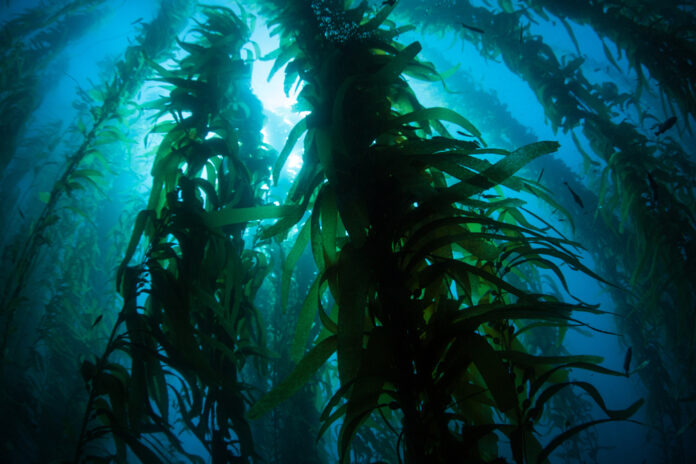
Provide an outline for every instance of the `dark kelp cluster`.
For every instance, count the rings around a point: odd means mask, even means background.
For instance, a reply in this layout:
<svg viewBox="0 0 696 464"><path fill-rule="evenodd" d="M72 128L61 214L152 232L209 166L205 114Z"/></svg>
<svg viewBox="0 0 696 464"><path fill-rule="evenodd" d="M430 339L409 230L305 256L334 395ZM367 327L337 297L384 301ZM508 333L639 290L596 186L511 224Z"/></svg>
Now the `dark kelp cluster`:
<svg viewBox="0 0 696 464"><path fill-rule="evenodd" d="M263 168L264 149L260 144L260 105L249 92L249 64L236 57L249 35L246 23L225 9L205 9L207 21L194 30L202 36L198 43L178 42L189 54L178 61L178 69L169 70L159 67L157 80L172 86L168 96L147 106L175 116L174 121L158 123L152 131L164 133L154 161L152 190L147 208L138 214L137 223L116 279L124 304L103 355L95 362L85 359L80 369L90 392L75 462L95 460L87 445L106 434L115 439L117 461L127 460L127 447L143 462L167 462L168 449L152 445L154 433L165 434L168 443L185 455L170 419L170 399L174 401L183 424L199 439L214 462L252 461L256 454L245 412L249 389L239 377L239 372L252 356L265 356L262 322L252 303L266 268L264 260L251 250L243 250L244 216L239 212L251 210L257 202L252 181L269 171ZM144 260L135 266L129 263L141 239L146 241ZM253 173L241 160L254 159L258 169ZM116 362L122 352L130 362ZM93 416L104 425L96 426Z"/></svg>
<svg viewBox="0 0 696 464"><path fill-rule="evenodd" d="M694 292L694 216L693 161L675 137L659 133L661 120L642 107L641 94L648 86L643 67L655 78L670 68L671 75L660 80L659 96L666 114L675 114L674 104L681 108L683 125L688 129L689 106L693 104L693 80L689 71L693 47L693 12L682 12L676 5L668 13L657 7L649 14L631 14L631 7L605 2L586 8L551 2L531 2L538 19L548 19L547 12L558 14L557 20L567 25L566 19L591 24L598 33L611 39L628 58L628 63L637 76L637 89L634 95L620 94L614 83L593 84L583 74L583 55L560 60L542 36L529 34L529 24L536 19L527 9L516 10L502 2L500 12L445 2L436 9L414 3L413 8L401 10L422 18L424 27L447 27L476 44L485 57L502 58L507 67L530 84L553 127L569 132L578 127L589 142L592 155L585 151L574 133L573 138L587 166L585 183L594 186L596 193L588 192L583 198L592 198L592 211L603 220L575 223L608 278L633 288L631 294L613 293L621 316L618 321L631 345L640 347L643 360L651 359L656 368L641 371L645 383L653 385L654 401L649 402L653 421L668 428L661 433L668 460L677 459L682 454L679 436L685 431L683 422L692 420L676 399L691 391L694 368L691 346L694 342L696 296ZM626 112L629 106L637 113L636 122L616 121L616 115ZM671 21L686 33L671 37L660 28ZM685 367L672 373L653 375L672 360ZM462 23L475 24L486 31L485 36L460 27ZM609 49L605 46L606 59L621 70ZM683 39L686 43L673 47L664 43ZM552 190L558 191L563 188L556 183ZM669 415L671 424L661 421ZM573 201L566 206L573 212ZM639 36L630 31L644 31Z"/></svg>
<svg viewBox="0 0 696 464"><path fill-rule="evenodd" d="M659 434L665 462L686 462L682 439L693 424L695 299L693 159L672 131L688 130L693 111L693 11L678 4L637 5L606 1L586 6L531 0L518 10L507 0L484 8L453 1L344 2L337 0L258 1L226 6L196 6L185 0L163 0L155 20L142 23L140 36L113 67L110 78L90 91L80 90L70 143L54 143L66 151L54 183L37 195L43 204L37 214L22 213L17 180L5 185L4 211L17 211L19 224L3 234L0 354L0 415L17 418L3 423L0 451L13 462L168 462L545 463L553 456L573 461L597 460L598 437L583 432L605 422L631 420L643 400L618 411L605 403L596 385L573 376L581 370L603 377L637 373L648 390L649 428ZM25 175L15 157L17 143L32 144L23 131L42 96L35 84L56 52L84 29L65 26L73 17L88 25L100 2L77 1L30 11L6 23L2 68L25 72L26 81L0 81L8 137L3 137L2 165ZM496 99L454 68L442 74L420 56L423 44L398 40L415 26L472 42L485 58L498 59L530 85L554 130L569 132L586 165L583 178L550 155L560 148L555 141L537 141ZM567 352L563 339L570 328L598 331L584 321L605 311L572 295L565 270L574 270L604 285L614 301L618 332L634 347L623 372L603 366L600 357ZM251 89L251 70L257 59L272 60L271 76L282 71L285 91L299 89L294 110L302 115L278 153L263 142L263 107ZM587 24L624 55L639 80L635 94L621 94L615 84L588 79L572 24ZM555 14L575 43L577 55L560 58L530 24L549 20ZM268 193L299 143L303 164L281 203L273 201ZM152 174L147 182L126 169L135 137L144 140ZM450 92L446 106L424 107L410 84L414 78ZM250 39L258 16L281 44L265 57ZM659 80L663 113L678 114L677 120L654 116L645 107L652 91L650 78ZM148 194L121 201L122 177L146 183ZM145 86L159 86L162 97L133 102ZM109 197L120 199L118 220L102 206ZM608 62L624 73L622 63L605 43ZM554 213L545 218L529 206L533 200ZM591 270L580 259L587 249L598 265ZM562 222L571 223L577 239L564 236ZM487 139L503 142L506 148L488 147ZM621 113L636 117L616 122Z"/></svg>

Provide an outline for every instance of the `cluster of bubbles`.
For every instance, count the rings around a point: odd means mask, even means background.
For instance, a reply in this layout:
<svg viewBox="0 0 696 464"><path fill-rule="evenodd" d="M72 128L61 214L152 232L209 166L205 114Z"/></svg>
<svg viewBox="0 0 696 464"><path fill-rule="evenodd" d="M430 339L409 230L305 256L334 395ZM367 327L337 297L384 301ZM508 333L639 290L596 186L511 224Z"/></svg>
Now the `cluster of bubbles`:
<svg viewBox="0 0 696 464"><path fill-rule="evenodd" d="M335 8L336 2L333 0L312 0L311 5L313 13L317 19L320 28L323 32L326 39L334 43L341 44L357 40L364 40L370 37L370 33L360 30L360 26L356 21L349 17L347 13L340 8Z"/></svg>

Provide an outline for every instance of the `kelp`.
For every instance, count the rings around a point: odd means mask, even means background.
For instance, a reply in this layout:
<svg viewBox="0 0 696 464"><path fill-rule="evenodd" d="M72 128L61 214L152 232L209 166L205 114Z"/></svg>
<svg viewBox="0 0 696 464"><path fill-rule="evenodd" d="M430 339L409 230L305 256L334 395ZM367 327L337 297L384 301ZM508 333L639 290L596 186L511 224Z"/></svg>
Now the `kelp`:
<svg viewBox="0 0 696 464"><path fill-rule="evenodd" d="M60 233L68 237L73 233L83 238L63 253L59 262L63 272L54 277L49 285L51 297L45 302L39 319L34 322L26 313L17 321L24 332L33 334L22 338L30 347L14 354L11 365L4 368L5 378L2 387L2 412L5 417L15 417L13 421L6 421L1 427L3 438L3 456L10 462L52 461L59 456L68 457L73 450L80 418L74 414L75 409L83 405L84 387L79 377L65 377L65 372L74 372L78 360L88 354L96 354L108 334L108 327L115 317L106 310L117 307L116 296L110 289L108 273L91 265L96 260L105 259L96 228L77 215L74 220L59 224ZM5 395L23 386L27 390L23 393L28 397L26 403L14 404ZM30 416L28 420L17 420L25 415Z"/></svg>
<svg viewBox="0 0 696 464"><path fill-rule="evenodd" d="M240 376L248 359L274 356L264 348L265 325L252 303L269 266L262 253L243 249L243 235L247 221L267 217L259 205L261 190L252 181L268 182L269 168L261 162L269 154L261 141L261 106L249 90L250 69L239 53L249 39L249 16L221 7L204 7L205 22L196 27L197 42L178 42L187 54L177 61L177 69L158 68L157 79L169 86L169 96L148 107L175 120L160 142L152 168L153 184L147 208L139 213L117 277L117 285L124 302L107 347L100 359L83 361L81 371L90 394L74 462L100 462L107 457L91 454L89 444L108 436L115 443L115 454L107 458L127 463L128 449L143 462L171 462L170 450L155 437L162 436L180 458L203 463L203 458L185 451L179 435L182 430L199 440L213 463L252 462L257 456L245 413L249 387ZM171 403L176 404L182 424L178 425L170 414ZM229 211L260 211L231 220ZM186 116L177 106L182 99L188 102ZM131 264L139 248L143 252L142 258ZM255 160L253 166L245 166L245 159Z"/></svg>
<svg viewBox="0 0 696 464"><path fill-rule="evenodd" d="M659 164L659 176L673 179L663 193L668 197L664 202L670 204L669 213L676 216L686 230L692 229L689 210L694 201L688 194L684 174L694 171L684 150L673 141L666 146L652 141L627 121L617 124L612 121L613 109L617 104L610 87L593 85L584 77L576 59L562 66L549 46L543 43L540 37L529 37L523 34L523 41L516 41L515 27L526 13L522 11L494 14L482 8L457 8L458 18L447 17L445 23L457 28L460 19L486 25L490 30L509 31L504 35L495 35L493 41L474 36L472 40L481 45L483 55L494 57L501 54L507 66L527 81L538 96L553 127L569 130L580 125L595 154L605 161L607 174L614 173L610 200L603 194L598 198L608 226L613 229L613 206L619 207L623 222L630 217L641 236L638 241L628 241L632 247L625 255L641 256L650 252L643 244L648 243L647 238L656 236L667 238L660 246L670 257L661 264L680 262L686 271L692 258L677 258L683 247L674 245L684 241L666 230L658 231L648 230L653 223L661 225L668 221L654 221L654 209L643 200L654 196L647 181L647 173L652 172ZM626 266L634 275L643 274L651 268L644 266L644 259ZM645 278L648 283L661 273L654 268ZM671 155L660 162L656 158L660 152ZM628 164L609 163L614 159L626 160ZM624 228L620 227L615 232L621 234ZM635 173L640 173L641 179L635 178ZM603 184L601 192L608 191ZM674 161L680 166L675 170ZM631 176L633 181L624 181ZM618 150L621 156L614 156Z"/></svg>
<svg viewBox="0 0 696 464"><path fill-rule="evenodd" d="M328 440L316 441L319 428L320 404L330 388L333 373L326 369L319 375L315 375L290 398L273 409L261 419L251 421L252 431L257 451L264 462L278 463L291 462L302 462L317 464L332 461ZM262 386L276 384L289 375L298 359L293 354L293 329L298 323L304 310L300 308L315 277L311 255L305 253L297 262L285 307L280 304L280 281L287 257L286 244L264 241L255 245L254 249L262 251L267 256L273 270L269 273L257 295L257 300L267 326L266 333L267 348L278 356L268 360L266 368L261 371L248 369L247 383ZM304 345L300 351L299 358L304 354Z"/></svg>
<svg viewBox="0 0 696 464"><path fill-rule="evenodd" d="M46 91L50 89L56 77L46 69L56 56L72 42L81 37L98 18L105 15L104 0L76 0L59 8L58 5L38 5L2 25L0 32L2 46L0 50L0 117L0 178L3 178L3 187L7 192L7 184L14 183L12 178L5 176L5 169L14 157L18 141L24 133L28 121L41 102Z"/></svg>
<svg viewBox="0 0 696 464"><path fill-rule="evenodd" d="M286 199L286 205L310 210L310 242L319 270L319 288L326 282L337 304L337 319L326 318L320 303L315 305L328 336L316 342L290 375L253 406L248 415L256 418L289 396L323 360L336 352L340 387L323 412L324 428L341 418L337 455L345 463L353 437L374 412L398 411L402 419L401 445L406 462L446 462L453 455L479 462L500 456L495 430L507 435L516 462L542 460L571 433L563 435L544 450L533 434L535 420L557 387L539 388L547 382L563 382L570 366L552 367L559 361L527 356L538 363L536 373L518 384L525 363L505 358L504 352L527 353L513 335L520 320L570 320L570 312L597 311L591 305L562 303L552 296L527 292L507 282L498 272L517 257L527 261L521 268L557 267L542 256L546 253L577 268L580 263L571 250L575 243L545 235L535 227L518 225L513 216L471 207L471 197L502 183L520 190L526 183L514 174L528 161L556 149L554 143L542 142L513 151L479 149L478 143L454 141L439 119L453 121L467 131L471 123L449 110L423 108L401 76L408 67L428 68L414 59L421 47L417 42L404 48L378 27L391 10L390 6L366 17L364 5L346 11L336 2L295 2L291 5L272 4L277 17L271 24L280 36L279 58L293 54L299 63L286 69L304 69L304 85L297 99L311 112L307 117L302 169ZM302 218L300 214L267 230L268 236L283 233ZM640 406L639 401L619 415L606 410L611 421L626 418ZM493 163L479 157L492 152L503 158ZM449 158L449 168L443 168L440 160ZM299 243L306 243L305 232L300 233ZM310 298L319 298L322 292L310 292ZM594 393L593 386L576 384ZM416 120L415 130L405 124ZM515 242L525 246L510 250Z"/></svg>
<svg viewBox="0 0 696 464"><path fill-rule="evenodd" d="M420 6L401 11L427 18L424 26L449 26L463 38L476 44L484 56L494 59L501 56L507 67L525 80L535 92L554 129L570 130L580 126L598 160L584 157L591 173L603 168L597 187L599 193L596 212L602 219L605 234L587 233L594 254L614 281L631 285L636 295L625 304L625 295L617 295L617 307L627 310L625 318L634 314L646 322L644 330L634 331L631 344L660 349L663 353L654 355L668 359L679 359L678 364L685 366L679 379L690 378L694 372L691 351L679 347L692 346L694 338L692 308L694 304L693 275L694 197L687 179L695 170L685 151L672 137L655 141L653 134L627 121L614 123L615 109L625 110L627 104L632 104L640 114L640 124L655 118L641 108L640 96L620 95L614 84L593 85L582 75L581 58L566 61L558 60L550 46L539 36L531 36L523 26L523 19L532 20L526 10L495 12L459 4L455 12L445 7L422 16ZM484 37L461 30L460 22L477 24L491 32ZM663 339L664 351L659 345L648 343L660 326L668 326L668 336ZM671 416L674 423L680 422L678 408L666 404L664 412L655 412L652 417ZM665 402L659 387L651 397L655 405ZM676 381L683 384L675 390L682 391L691 381ZM616 269L617 259L622 265ZM646 378L648 384L656 383Z"/></svg>
<svg viewBox="0 0 696 464"><path fill-rule="evenodd" d="M526 2L539 16L549 19L546 11L565 20L571 20L577 23L590 25L598 34L609 39L625 57L628 64L636 73L638 77L636 94L640 94L643 89L650 89L641 66L645 68L651 77L661 83L657 91L679 107L684 121L688 121L689 116L696 117L696 89L690 76L694 64L693 57L696 52L696 29L694 25L695 15L675 5L660 5L660 9L652 5L633 4L627 5L621 2L609 1L582 6L567 2L551 0L530 0ZM613 60L612 53L603 42L607 59Z"/></svg>
<svg viewBox="0 0 696 464"><path fill-rule="evenodd" d="M0 364L4 363L15 312L21 307L22 296L27 280L30 276L37 256L42 247L50 241L50 227L61 219L60 202L65 196L94 184L94 179L102 174L98 171L81 168L86 160L103 157L98 146L120 139L121 129L119 125L128 114L125 105L136 93L142 81L149 71L146 62L146 56L155 57L166 51L171 41L170 30L177 21L181 27L187 1L174 0L164 4L159 15L139 36L138 44L130 47L126 50L124 59L117 64L115 75L103 88L94 91L88 98L89 115L85 115L89 125L79 121L75 124L83 137L80 146L73 152L68 154L61 174L52 187L41 199L46 203L38 218L34 220L30 230L10 264L13 270L3 284L3 292L0 298L0 317L2 321L2 337L0 341Z"/></svg>

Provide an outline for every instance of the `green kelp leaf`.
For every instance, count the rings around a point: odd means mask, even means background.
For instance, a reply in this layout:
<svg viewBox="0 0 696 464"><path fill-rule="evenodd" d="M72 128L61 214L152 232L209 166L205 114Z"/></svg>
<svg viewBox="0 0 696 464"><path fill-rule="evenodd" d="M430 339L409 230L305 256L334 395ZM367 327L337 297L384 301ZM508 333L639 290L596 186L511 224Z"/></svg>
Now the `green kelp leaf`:
<svg viewBox="0 0 696 464"><path fill-rule="evenodd" d="M481 144L485 147L487 146L481 135L480 131L468 120L456 112L448 108L440 107L434 107L417 110L399 117L393 119L389 121L385 130L392 130L413 122L432 121L430 120L441 121L445 121L453 123L461 127L478 139Z"/></svg>
<svg viewBox="0 0 696 464"><path fill-rule="evenodd" d="M510 438L510 446L516 463L529 463L540 464L538 457L542 450L541 445L533 434L533 429L530 427L518 426L511 430L505 431L506 435Z"/></svg>
<svg viewBox="0 0 696 464"><path fill-rule="evenodd" d="M286 310L291 281L292 273L296 267L299 260L310 240L310 231L311 221L307 220L302 227L293 246L285 259L281 281L281 307L284 312Z"/></svg>
<svg viewBox="0 0 696 464"><path fill-rule="evenodd" d="M308 162L305 162L287 195L287 206L294 208L292 213L282 218L272 225L264 229L262 235L265 239L279 235L284 235L288 233L289 229L300 221L309 205L314 193L321 185L324 180L324 174L316 164L313 169Z"/></svg>
<svg viewBox="0 0 696 464"><path fill-rule="evenodd" d="M606 57L609 61L619 72L623 73L623 71L619 66L615 60L612 53L609 49L605 42L602 39L602 46L604 53Z"/></svg>
<svg viewBox="0 0 696 464"><path fill-rule="evenodd" d="M434 67L431 63L420 62L415 60L404 70L404 74L415 79L428 82L436 82L442 80L440 76Z"/></svg>
<svg viewBox="0 0 696 464"><path fill-rule="evenodd" d="M588 422L578 425L567 430L556 437L538 454L538 462L545 462L550 454L559 446L581 431L599 424L616 421L621 419L602 419ZM640 408L643 402L642 399L635 403L628 409L633 411L631 415Z"/></svg>
<svg viewBox="0 0 696 464"><path fill-rule="evenodd" d="M125 439L129 447L138 458L142 464L165 464L165 461L161 459L154 451L144 444L137 438L126 432L117 432L116 434Z"/></svg>
<svg viewBox="0 0 696 464"><path fill-rule="evenodd" d="M321 303L320 295L318 295L317 301L318 311L320 318L321 323L324 327L322 334L326 332L327 333L337 334L338 330L337 324L333 321L336 320L337 321L338 306L334 303L331 308L329 314L326 314ZM325 275L329 275L328 271Z"/></svg>
<svg viewBox="0 0 696 464"><path fill-rule="evenodd" d="M398 144L398 152L394 152L394 146L374 146L371 148L382 156L392 156L395 161L403 160L404 155L413 156L426 156L430 157L437 156L441 154L450 154L464 156L471 154L475 152L479 153L479 142L455 139L441 136L433 136L432 138L407 140ZM510 152L505 150L487 149L494 150L496 154L501 154L505 155Z"/></svg>
<svg viewBox="0 0 696 464"><path fill-rule="evenodd" d="M592 307L558 302L548 302L536 301L532 302L502 305L492 304L482 304L469 308L458 317L454 324L460 326L457 330L475 330L480 324L513 319L518 320L539 320L548 321L559 320L585 327L600 333L612 333L595 328L581 321L571 317L572 311L585 312L598 315L607 313Z"/></svg>
<svg viewBox="0 0 696 464"><path fill-rule="evenodd" d="M531 250L534 253L548 255L558 259L563 263L570 266L570 267L587 275L598 281L615 288L621 288L618 285L608 281L603 278L581 263L575 254L569 253L551 248L539 248ZM562 274L562 273L559 269L559 273Z"/></svg>
<svg viewBox="0 0 696 464"><path fill-rule="evenodd" d="M497 276L481 268L453 259L449 259L429 266L421 273L420 282L424 286L441 277L444 273L449 274L452 278L466 288L469 277L473 275L478 277L487 282L520 298L526 297L525 293ZM413 262L408 265L411 266Z"/></svg>
<svg viewBox="0 0 696 464"><path fill-rule="evenodd" d="M338 315L337 351L339 371L339 377L342 385L354 378L359 372L362 356L362 349L364 318L370 275L369 269L362 253L349 244L344 247L340 253L337 272L338 288L335 297L339 308Z"/></svg>
<svg viewBox="0 0 696 464"><path fill-rule="evenodd" d="M258 400L248 411L247 416L250 420L256 419L269 412L279 404L291 397L294 393L310 380L312 376L326 361L336 350L337 346L337 336L331 336L318 344L311 350L307 354L298 364L292 372L272 390Z"/></svg>
<svg viewBox="0 0 696 464"><path fill-rule="evenodd" d="M571 131L571 136L576 148L581 155L583 159L583 167L586 174L590 170L590 166L600 164L596 161L592 160L588 153L584 150L574 132Z"/></svg>
<svg viewBox="0 0 696 464"><path fill-rule="evenodd" d="M527 366L542 365L566 363L586 363L597 364L602 362L604 358L600 356L590 355L558 356L537 356L522 352L516 351L500 351L499 353L501 357L512 361L516 364Z"/></svg>
<svg viewBox="0 0 696 464"><path fill-rule="evenodd" d="M377 30L381 24L385 22L395 6L394 4L390 5L386 2L382 2L383 7L373 16L369 20L363 24L359 26L360 33L365 33Z"/></svg>
<svg viewBox="0 0 696 464"><path fill-rule="evenodd" d="M344 404L339 407L332 413L329 415L327 412L327 416L321 419L322 423L317 434L317 443L329 427L339 419L345 415L347 408L348 404ZM325 412L333 409L334 405L329 409L325 409ZM337 402L342 396L335 397Z"/></svg>
<svg viewBox="0 0 696 464"><path fill-rule="evenodd" d="M572 41L576 50L577 54L577 56L582 56L578 42L574 32L571 26L566 19L562 18L559 18L562 25L563 25Z"/></svg>
<svg viewBox="0 0 696 464"><path fill-rule="evenodd" d="M321 296L320 291L323 281L320 274L318 275L311 286L299 312L292 343L290 349L290 357L293 362L299 362L305 350L310 333L318 308L318 300Z"/></svg>
<svg viewBox="0 0 696 464"><path fill-rule="evenodd" d="M386 81L390 82L396 79L404 70L409 63L411 63L416 56L422 49L422 47L419 42L413 42L403 49L395 56L383 67L373 75L373 79L380 81Z"/></svg>
<svg viewBox="0 0 696 464"><path fill-rule="evenodd" d="M540 394L535 403L535 407L541 408L559 391L569 386L575 386L584 390L605 413L612 420L625 420L631 417L642 405L644 400L640 399L627 408L618 410L612 410L608 409L601 395L594 385L587 382L579 381L571 381L557 384L550 386Z"/></svg>
<svg viewBox="0 0 696 464"><path fill-rule="evenodd" d="M277 185L280 176L280 172L301 135L307 131L307 118L305 117L294 126L289 133L287 140L276 161L273 167L272 174L274 185Z"/></svg>
<svg viewBox="0 0 696 464"><path fill-rule="evenodd" d="M489 261L494 260L500 253L497 246L484 239L481 234L473 235L464 225L471 224L477 225L478 221L474 218L451 217L427 222L413 234L403 247L403 253L414 253L414 259L421 259L440 247L449 246L458 246L468 251L474 256ZM433 236L434 240L426 241Z"/></svg>
<svg viewBox="0 0 696 464"><path fill-rule="evenodd" d="M277 206L273 205L262 206L243 208L228 207L220 210L205 214L205 222L208 227L213 228L220 228L229 225L243 223L258 220L282 218L291 215L296 212L297 207L284 205Z"/></svg>
<svg viewBox="0 0 696 464"><path fill-rule="evenodd" d="M315 199L310 219L311 227L310 233L311 249L317 268L322 270L326 268L323 250L323 244L324 240L319 221L323 203L324 203L327 190L329 189L328 184L324 184L320 188Z"/></svg>
<svg viewBox="0 0 696 464"><path fill-rule="evenodd" d="M370 332L367 347L363 354L363 361L347 402L346 415L339 436L339 456L344 460L351 441L357 429L370 414L378 406L378 402L384 383L391 380L394 376L392 363L394 341L387 330L383 327L376 327Z"/></svg>
<svg viewBox="0 0 696 464"><path fill-rule="evenodd" d="M517 395L514 383L498 352L493 349L486 339L476 334L472 333L465 337L464 343L466 343L468 353L484 380L500 411L505 412L510 410L517 406Z"/></svg>
<svg viewBox="0 0 696 464"><path fill-rule="evenodd" d="M296 59L287 64L285 71L285 75L283 83L283 90L286 96L289 96L293 86L297 83L300 85L297 81L301 82L299 74L300 66L300 62Z"/></svg>
<svg viewBox="0 0 696 464"><path fill-rule="evenodd" d="M450 189L454 192L467 197L481 193L502 183L520 169L533 160L541 156L557 151L560 145L556 142L548 141L541 141L524 146L514 151L500 160L490 167L465 182L460 182Z"/></svg>
<svg viewBox="0 0 696 464"><path fill-rule="evenodd" d="M151 210L143 210L138 213L130 240L125 252L124 257L117 274L117 288L120 290L123 273L128 265L128 264L133 256L147 225L155 219L155 213Z"/></svg>
<svg viewBox="0 0 696 464"><path fill-rule="evenodd" d="M286 63L300 54L301 50L295 41L291 45L283 47L283 46L280 47L278 53L271 70L266 81L270 82L276 72L280 70Z"/></svg>
<svg viewBox="0 0 696 464"><path fill-rule="evenodd" d="M531 398L540 390L542 386L548 382L552 382L557 372L567 372L571 369L575 368L612 376L620 377L624 377L625 373L606 368L597 363L591 362L589 363L580 361L578 362L569 362L565 364L561 364L540 374L539 376L530 383L529 394ZM522 365L526 365L533 366L533 363L524 364L523 362Z"/></svg>

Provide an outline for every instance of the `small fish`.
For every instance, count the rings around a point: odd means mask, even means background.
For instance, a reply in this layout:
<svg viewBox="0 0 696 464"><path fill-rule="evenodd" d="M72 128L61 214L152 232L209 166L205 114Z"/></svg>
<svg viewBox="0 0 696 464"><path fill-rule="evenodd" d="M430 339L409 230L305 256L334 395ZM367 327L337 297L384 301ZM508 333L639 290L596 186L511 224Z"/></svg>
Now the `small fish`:
<svg viewBox="0 0 696 464"><path fill-rule="evenodd" d="M469 30L482 34L486 33L485 32L485 31L479 28L462 23L462 27Z"/></svg>
<svg viewBox="0 0 696 464"><path fill-rule="evenodd" d="M581 199L572 189L568 184L569 183L565 182L564 183L572 195L575 202L582 208L584 208L584 205Z"/></svg>
<svg viewBox="0 0 696 464"><path fill-rule="evenodd" d="M499 198L499 195L493 194L482 194L484 195L480 195L485 199L494 199Z"/></svg>
<svg viewBox="0 0 696 464"><path fill-rule="evenodd" d="M384 5L390 6L394 6L397 0L385 0L382 2L382 6L386 6Z"/></svg>
<svg viewBox="0 0 696 464"><path fill-rule="evenodd" d="M657 184L654 179L650 172L648 172L647 175L648 180L650 188L652 192L653 202L657 203L658 201L658 189Z"/></svg>
<svg viewBox="0 0 696 464"><path fill-rule="evenodd" d="M129 24L131 25L135 25L141 23L144 19L145 18L141 17L139 18L134 21Z"/></svg>
<svg viewBox="0 0 696 464"><path fill-rule="evenodd" d="M102 320L103 316L104 315L99 315L95 320L92 325L91 328L93 328Z"/></svg>
<svg viewBox="0 0 696 464"><path fill-rule="evenodd" d="M668 130L675 125L677 119L674 115L663 122L655 125L651 128L653 129L658 128L654 135L658 136L662 134Z"/></svg>
<svg viewBox="0 0 696 464"><path fill-rule="evenodd" d="M22 219L26 219L25 216L20 208L18 208L18 212L20 216Z"/></svg>
<svg viewBox="0 0 696 464"><path fill-rule="evenodd" d="M626 352L624 361L624 365L623 367L627 378L629 376L629 372L632 355L632 347L629 347Z"/></svg>
<svg viewBox="0 0 696 464"><path fill-rule="evenodd" d="M474 138L475 136L461 131L457 131L457 135L458 134L462 136L467 137Z"/></svg>
<svg viewBox="0 0 696 464"><path fill-rule="evenodd" d="M544 168L542 168L540 173L536 182L539 183L542 177L544 172Z"/></svg>
<svg viewBox="0 0 696 464"><path fill-rule="evenodd" d="M520 34L519 39L521 45L523 42L523 28L520 28Z"/></svg>

